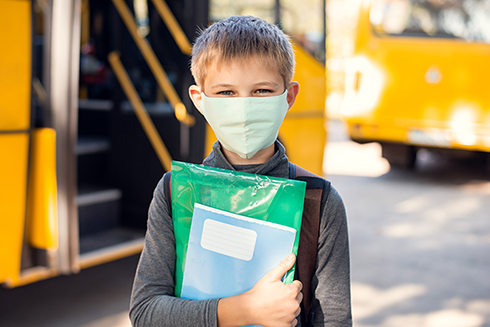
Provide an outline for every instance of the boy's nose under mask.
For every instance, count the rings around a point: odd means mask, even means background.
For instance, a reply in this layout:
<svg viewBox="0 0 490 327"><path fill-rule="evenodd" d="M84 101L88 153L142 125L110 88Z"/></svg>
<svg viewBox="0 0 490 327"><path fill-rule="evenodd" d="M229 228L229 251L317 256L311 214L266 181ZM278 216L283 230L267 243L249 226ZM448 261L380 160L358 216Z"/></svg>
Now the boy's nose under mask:
<svg viewBox="0 0 490 327"><path fill-rule="evenodd" d="M228 150L234 152L244 159L250 159L260 150L265 148L273 144L277 137L279 128L289 108L287 100L287 89L282 95L267 97L235 97L231 98L213 97L208 97L202 92L202 100L200 110L203 115L212 128L221 144Z"/></svg>

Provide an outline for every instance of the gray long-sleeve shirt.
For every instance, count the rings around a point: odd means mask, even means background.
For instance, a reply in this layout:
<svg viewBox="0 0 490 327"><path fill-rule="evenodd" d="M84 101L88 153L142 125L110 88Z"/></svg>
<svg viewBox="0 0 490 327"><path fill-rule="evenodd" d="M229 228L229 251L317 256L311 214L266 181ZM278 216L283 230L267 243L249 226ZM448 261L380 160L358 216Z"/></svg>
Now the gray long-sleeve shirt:
<svg viewBox="0 0 490 327"><path fill-rule="evenodd" d="M167 205L163 179L157 185L150 207L145 245L140 257L132 292L130 310L130 318L134 327L168 326L173 327L217 326L217 307L219 299L193 301L174 297L175 241L171 212ZM350 277L348 236L345 209L341 198L333 186L322 210L318 243L317 264L311 285L314 298L312 302L313 326L343 327L352 325L350 295ZM289 178L289 163L283 146L276 140L274 156L263 165L232 166L225 158L217 141L214 145L212 153L202 162L207 166L285 178ZM300 318L297 326L301 325Z"/></svg>

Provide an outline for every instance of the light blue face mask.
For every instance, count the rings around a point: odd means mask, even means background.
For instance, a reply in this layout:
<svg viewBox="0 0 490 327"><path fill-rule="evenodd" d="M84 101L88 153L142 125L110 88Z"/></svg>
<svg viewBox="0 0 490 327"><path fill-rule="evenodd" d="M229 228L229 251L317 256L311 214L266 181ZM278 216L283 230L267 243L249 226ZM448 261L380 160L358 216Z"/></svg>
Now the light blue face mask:
<svg viewBox="0 0 490 327"><path fill-rule="evenodd" d="M200 110L203 115L212 128L221 144L228 150L237 154L244 159L250 159L260 150L265 148L273 144L277 137L279 128L289 108L287 100L287 89L282 95L266 97L208 97L202 92L202 100Z"/></svg>

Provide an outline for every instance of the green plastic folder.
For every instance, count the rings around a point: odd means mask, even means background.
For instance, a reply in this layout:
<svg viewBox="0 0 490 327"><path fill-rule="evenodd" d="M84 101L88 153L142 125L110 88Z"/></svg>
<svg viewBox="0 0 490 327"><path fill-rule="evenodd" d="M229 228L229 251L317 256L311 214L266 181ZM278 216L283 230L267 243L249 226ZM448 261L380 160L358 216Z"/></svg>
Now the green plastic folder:
<svg viewBox="0 0 490 327"><path fill-rule="evenodd" d="M193 213L194 204L197 203L221 210L294 228L297 232L292 251L297 255L306 184L302 181L271 177L228 170L181 162L173 161L171 171L172 213L176 246L175 297L180 297L185 266L185 262ZM284 283L291 283L294 279L295 266L285 275Z"/></svg>

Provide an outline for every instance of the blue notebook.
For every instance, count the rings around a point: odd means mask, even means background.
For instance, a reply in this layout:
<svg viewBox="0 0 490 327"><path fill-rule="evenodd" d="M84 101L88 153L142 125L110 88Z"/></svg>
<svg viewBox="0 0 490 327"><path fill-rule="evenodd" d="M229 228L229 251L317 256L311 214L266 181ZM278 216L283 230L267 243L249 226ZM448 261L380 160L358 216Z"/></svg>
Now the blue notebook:
<svg viewBox="0 0 490 327"><path fill-rule="evenodd" d="M289 227L216 209L196 203L194 209L185 264L181 297L196 300L227 297L242 293L251 289L259 279L276 266L291 252L297 231Z"/></svg>

